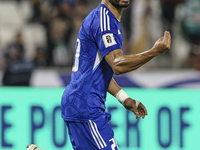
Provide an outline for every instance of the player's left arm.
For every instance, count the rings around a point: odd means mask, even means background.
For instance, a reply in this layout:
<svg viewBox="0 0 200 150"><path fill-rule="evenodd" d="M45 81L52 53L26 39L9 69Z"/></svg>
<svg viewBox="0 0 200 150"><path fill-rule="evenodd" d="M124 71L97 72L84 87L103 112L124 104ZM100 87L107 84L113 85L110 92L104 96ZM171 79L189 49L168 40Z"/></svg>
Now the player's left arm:
<svg viewBox="0 0 200 150"><path fill-rule="evenodd" d="M118 99L119 102L122 103L123 106L127 109L131 111L135 114L136 118L136 119L141 117L144 118L146 114L147 116L147 111L145 107L142 103L131 98L127 95L115 81L113 78L112 78L109 85L108 90L109 93Z"/></svg>

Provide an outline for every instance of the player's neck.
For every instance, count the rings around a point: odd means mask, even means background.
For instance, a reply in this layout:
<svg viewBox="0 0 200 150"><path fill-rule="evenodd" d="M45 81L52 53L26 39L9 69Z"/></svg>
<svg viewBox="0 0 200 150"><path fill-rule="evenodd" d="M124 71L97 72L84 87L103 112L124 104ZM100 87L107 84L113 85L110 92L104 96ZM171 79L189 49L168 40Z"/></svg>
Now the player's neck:
<svg viewBox="0 0 200 150"><path fill-rule="evenodd" d="M105 0L101 0L103 1L101 3L108 7L108 8L114 15L119 21L121 20L123 8L117 8L114 6L109 2Z"/></svg>

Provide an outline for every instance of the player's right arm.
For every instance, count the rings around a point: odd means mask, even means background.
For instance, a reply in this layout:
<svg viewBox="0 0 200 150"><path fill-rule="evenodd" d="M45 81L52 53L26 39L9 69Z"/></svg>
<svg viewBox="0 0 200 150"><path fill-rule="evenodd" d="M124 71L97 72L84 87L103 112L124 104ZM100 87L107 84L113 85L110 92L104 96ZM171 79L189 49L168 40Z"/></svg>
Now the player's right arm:
<svg viewBox="0 0 200 150"><path fill-rule="evenodd" d="M121 49L117 49L109 53L105 56L105 59L107 62L111 67L116 75L122 74L128 72L135 70L153 58L158 55L159 55L169 49L170 49L171 43L171 37L169 32L167 31L165 31L164 36L158 39L155 43L153 47L149 50L141 53L129 55L123 55L122 51Z"/></svg>

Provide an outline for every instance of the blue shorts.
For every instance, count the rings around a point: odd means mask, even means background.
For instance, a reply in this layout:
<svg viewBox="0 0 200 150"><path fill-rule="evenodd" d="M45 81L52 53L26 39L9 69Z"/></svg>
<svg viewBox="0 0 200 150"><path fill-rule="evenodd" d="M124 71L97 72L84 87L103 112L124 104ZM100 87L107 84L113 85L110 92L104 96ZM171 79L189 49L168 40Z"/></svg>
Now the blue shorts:
<svg viewBox="0 0 200 150"><path fill-rule="evenodd" d="M95 120L90 120L87 122L77 122L65 121L66 124L68 128L68 133L74 150L118 150L118 146L114 136L114 132L113 131L109 125L108 122L110 119L105 117L101 117L101 118Z"/></svg>

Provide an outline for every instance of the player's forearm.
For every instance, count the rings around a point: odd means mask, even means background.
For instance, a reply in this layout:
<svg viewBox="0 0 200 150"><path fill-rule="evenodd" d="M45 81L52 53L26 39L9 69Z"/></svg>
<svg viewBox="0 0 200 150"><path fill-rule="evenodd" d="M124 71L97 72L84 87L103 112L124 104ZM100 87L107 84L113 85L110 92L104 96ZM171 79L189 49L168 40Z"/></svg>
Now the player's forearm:
<svg viewBox="0 0 200 150"><path fill-rule="evenodd" d="M114 69L113 69L115 74L117 75L132 71L138 69L138 68L146 63L156 56L160 54L159 53L155 53L157 52L153 49L137 54L127 55L122 55L115 58L114 63Z"/></svg>
<svg viewBox="0 0 200 150"><path fill-rule="evenodd" d="M114 79L112 78L109 85L108 90L108 91L111 95L116 96L117 93L121 90L120 86L116 83Z"/></svg>

